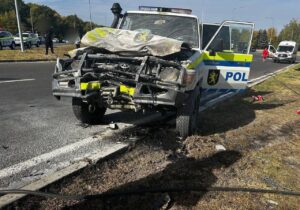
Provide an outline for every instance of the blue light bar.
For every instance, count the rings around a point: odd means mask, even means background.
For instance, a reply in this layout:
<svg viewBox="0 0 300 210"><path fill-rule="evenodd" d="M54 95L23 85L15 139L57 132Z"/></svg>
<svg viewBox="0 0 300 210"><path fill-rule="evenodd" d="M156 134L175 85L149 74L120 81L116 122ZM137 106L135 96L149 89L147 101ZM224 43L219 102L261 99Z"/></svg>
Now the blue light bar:
<svg viewBox="0 0 300 210"><path fill-rule="evenodd" d="M167 12L183 14L192 14L192 10L188 9L178 8L170 8L160 7L144 6L139 6L139 10L142 11L150 11L163 12Z"/></svg>

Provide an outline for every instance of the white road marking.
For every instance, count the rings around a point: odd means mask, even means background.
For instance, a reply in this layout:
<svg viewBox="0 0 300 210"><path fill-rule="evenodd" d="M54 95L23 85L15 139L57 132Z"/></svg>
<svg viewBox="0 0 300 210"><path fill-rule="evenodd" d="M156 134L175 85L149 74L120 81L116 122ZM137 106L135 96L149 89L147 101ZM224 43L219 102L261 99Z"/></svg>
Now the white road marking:
<svg viewBox="0 0 300 210"><path fill-rule="evenodd" d="M8 83L21 82L33 81L36 79L20 79L18 80L10 80L0 81L0 84L4 83Z"/></svg>
<svg viewBox="0 0 300 210"><path fill-rule="evenodd" d="M0 170L0 179L7 177L28 169L39 164L47 161L59 156L63 154L69 153L78 149L86 145L90 144L94 142L99 141L99 138L96 138L90 137L80 141L60 148L33 158L28 160L11 166Z"/></svg>

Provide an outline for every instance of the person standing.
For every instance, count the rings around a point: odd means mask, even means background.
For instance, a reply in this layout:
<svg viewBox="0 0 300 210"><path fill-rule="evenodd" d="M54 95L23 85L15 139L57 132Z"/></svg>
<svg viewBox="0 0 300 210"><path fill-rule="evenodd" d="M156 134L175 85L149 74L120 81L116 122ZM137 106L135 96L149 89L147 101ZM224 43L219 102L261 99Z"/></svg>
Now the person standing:
<svg viewBox="0 0 300 210"><path fill-rule="evenodd" d="M54 54L53 43L53 39L52 41L53 37L53 27L50 27L50 28L47 33L45 37L45 41L46 53L44 54L48 55L48 51L49 47L51 49L51 53Z"/></svg>
<svg viewBox="0 0 300 210"><path fill-rule="evenodd" d="M262 58L264 63L266 59L269 55L269 53L267 48L265 48L262 53Z"/></svg>

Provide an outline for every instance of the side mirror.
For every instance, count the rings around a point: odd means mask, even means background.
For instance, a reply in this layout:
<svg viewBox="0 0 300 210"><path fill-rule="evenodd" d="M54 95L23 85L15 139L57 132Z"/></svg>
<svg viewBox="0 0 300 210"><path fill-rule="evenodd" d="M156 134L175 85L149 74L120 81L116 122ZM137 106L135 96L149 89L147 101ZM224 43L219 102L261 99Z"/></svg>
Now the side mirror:
<svg viewBox="0 0 300 210"><path fill-rule="evenodd" d="M210 49L209 52L209 56L216 56L216 51L214 49Z"/></svg>

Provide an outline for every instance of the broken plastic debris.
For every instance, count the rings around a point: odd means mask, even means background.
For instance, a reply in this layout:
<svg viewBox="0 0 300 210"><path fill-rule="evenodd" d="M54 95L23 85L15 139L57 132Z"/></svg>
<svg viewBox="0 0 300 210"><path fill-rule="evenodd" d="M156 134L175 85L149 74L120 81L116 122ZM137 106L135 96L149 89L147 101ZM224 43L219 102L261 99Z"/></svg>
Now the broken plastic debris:
<svg viewBox="0 0 300 210"><path fill-rule="evenodd" d="M226 148L222 145L216 145L215 147L217 151L226 151Z"/></svg>
<svg viewBox="0 0 300 210"><path fill-rule="evenodd" d="M268 200L267 202L274 205L278 205L278 203L272 200Z"/></svg>
<svg viewBox="0 0 300 210"><path fill-rule="evenodd" d="M112 123L109 124L109 128L113 130L114 130L118 129L118 125L117 124L112 122Z"/></svg>
<svg viewBox="0 0 300 210"><path fill-rule="evenodd" d="M265 100L264 99L263 96L259 95L255 96L252 96L253 101L257 101L261 102Z"/></svg>

